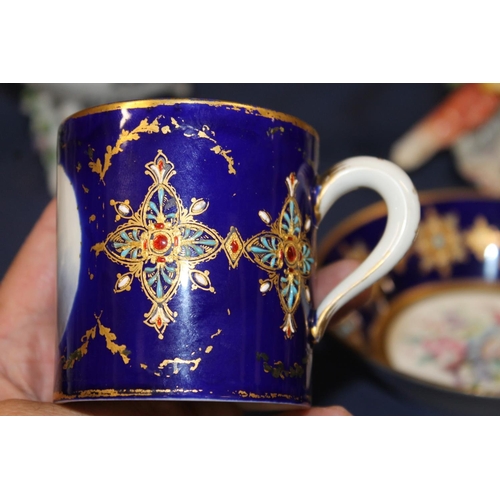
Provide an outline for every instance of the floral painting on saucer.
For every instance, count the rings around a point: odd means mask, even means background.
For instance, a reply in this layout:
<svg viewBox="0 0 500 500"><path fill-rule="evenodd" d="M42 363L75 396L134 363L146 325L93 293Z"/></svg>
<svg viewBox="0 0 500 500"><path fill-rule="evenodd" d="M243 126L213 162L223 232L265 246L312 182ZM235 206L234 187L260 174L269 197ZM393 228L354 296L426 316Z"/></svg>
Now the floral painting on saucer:
<svg viewBox="0 0 500 500"><path fill-rule="evenodd" d="M473 191L451 190L420 194L422 215L418 234L410 250L393 270L373 287L371 301L330 330L331 334L343 340L369 361L386 368L393 373L436 387L470 395L479 395L500 398L500 200L479 195ZM382 202L353 215L331 233L325 240L319 253L322 265L343 258L353 258L362 261L375 247L385 230L386 210Z"/></svg>

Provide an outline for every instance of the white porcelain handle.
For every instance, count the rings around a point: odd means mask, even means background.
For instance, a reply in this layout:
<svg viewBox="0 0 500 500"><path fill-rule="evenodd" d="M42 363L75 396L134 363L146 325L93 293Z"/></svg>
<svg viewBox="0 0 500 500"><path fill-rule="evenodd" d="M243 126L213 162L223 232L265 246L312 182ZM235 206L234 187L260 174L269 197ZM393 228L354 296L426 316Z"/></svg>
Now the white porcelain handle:
<svg viewBox="0 0 500 500"><path fill-rule="evenodd" d="M312 320L311 331L313 337L317 342L321 339L332 316L346 303L388 273L401 259L410 247L416 235L420 218L420 207L417 193L408 175L399 167L388 161L370 157L354 157L346 160L332 167L329 172L320 179L315 209L319 222L334 203L343 195L358 188L370 188L379 193L386 203L388 210L388 217L384 234L375 248L361 265L330 292L317 307L315 316Z"/></svg>

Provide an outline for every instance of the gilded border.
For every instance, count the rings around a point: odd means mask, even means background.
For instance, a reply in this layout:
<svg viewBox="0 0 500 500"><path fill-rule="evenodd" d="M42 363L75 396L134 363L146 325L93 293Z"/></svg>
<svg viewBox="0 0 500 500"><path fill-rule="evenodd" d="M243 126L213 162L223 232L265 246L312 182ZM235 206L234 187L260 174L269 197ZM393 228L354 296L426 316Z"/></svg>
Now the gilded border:
<svg viewBox="0 0 500 500"><path fill-rule="evenodd" d="M386 203L382 200L359 210L354 213L341 222L326 235L319 246L317 261L318 266L323 264L328 254L336 244L343 240L346 236L365 225L387 215ZM419 201L422 207L433 204L445 203L455 201L498 201L498 198L490 197L468 188L450 188L426 191L419 193Z"/></svg>
<svg viewBox="0 0 500 500"><path fill-rule="evenodd" d="M237 111L245 111L246 114L250 114L274 120L276 119L296 126L313 135L319 142L319 134L312 126L301 120L291 115L285 113L274 111L269 109L245 104L241 104L229 101L197 99L148 99L144 100L127 101L105 104L92 107L81 110L67 117L62 123L63 126L67 121L78 118L95 114L124 109L154 108L160 106L172 106L180 104L203 105L215 107L224 107L227 109Z"/></svg>
<svg viewBox="0 0 500 500"><path fill-rule="evenodd" d="M230 402L239 403L248 400L258 400L263 403L271 402L276 403L280 402L275 400L285 400L281 404L290 404L287 402L292 402L305 406L310 406L310 399L308 395L304 396L295 396L274 392L267 392L263 394L259 394L242 390L237 391L233 391L232 395L222 396L216 396L205 390L201 389L185 389L176 388L172 389L91 389L79 391L74 394L69 395L62 392L55 392L53 395L53 401L58 404L68 402L90 400L104 399L108 400L112 399L133 398L149 400L154 399L167 402L174 402L179 399L192 399L198 402ZM204 397L197 396L201 393L205 393L208 396ZM177 398L176 395L188 396L185 398Z"/></svg>

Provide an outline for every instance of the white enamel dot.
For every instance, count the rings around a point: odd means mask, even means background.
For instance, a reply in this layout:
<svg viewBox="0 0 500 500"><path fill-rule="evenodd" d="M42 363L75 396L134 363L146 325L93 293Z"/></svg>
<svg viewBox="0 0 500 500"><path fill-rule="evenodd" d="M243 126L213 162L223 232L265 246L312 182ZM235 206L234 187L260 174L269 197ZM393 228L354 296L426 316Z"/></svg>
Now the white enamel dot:
<svg viewBox="0 0 500 500"><path fill-rule="evenodd" d="M193 275L194 280L200 285L205 287L209 285L209 283L206 277L202 273L198 272L194 272Z"/></svg>
<svg viewBox="0 0 500 500"><path fill-rule="evenodd" d="M117 284L117 288L119 289L123 289L127 287L130 284L131 280L131 276L129 275L123 275L119 280Z"/></svg>
<svg viewBox="0 0 500 500"><path fill-rule="evenodd" d="M130 214L130 210L128 206L123 204L120 204L118 207L118 209L119 213L125 216L129 215Z"/></svg>
<svg viewBox="0 0 500 500"><path fill-rule="evenodd" d="M258 214L262 221L268 224L271 222L271 218L269 214L266 211L262 210L258 212Z"/></svg>
<svg viewBox="0 0 500 500"><path fill-rule="evenodd" d="M307 216L305 223L304 228L306 232L309 231L309 230L311 226L311 219L308 217Z"/></svg>
<svg viewBox="0 0 500 500"><path fill-rule="evenodd" d="M192 207L192 213L198 214L202 212L206 209L207 205L206 201L204 200L198 200Z"/></svg>
<svg viewBox="0 0 500 500"><path fill-rule="evenodd" d="M262 283L260 287L260 292L263 293L264 293L270 290L271 286L271 282L267 281L266 281Z"/></svg>

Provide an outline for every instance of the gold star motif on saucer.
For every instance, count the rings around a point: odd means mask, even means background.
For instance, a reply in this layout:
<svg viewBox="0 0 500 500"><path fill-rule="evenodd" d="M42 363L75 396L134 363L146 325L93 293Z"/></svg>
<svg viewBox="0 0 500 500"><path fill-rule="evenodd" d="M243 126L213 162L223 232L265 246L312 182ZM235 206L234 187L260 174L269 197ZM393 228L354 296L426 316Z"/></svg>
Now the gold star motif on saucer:
<svg viewBox="0 0 500 500"><path fill-rule="evenodd" d="M500 247L500 231L493 226L490 226L484 216L479 216L474 220L474 224L470 230L465 233L466 244L480 262L484 260L484 254L485 250L489 245L493 244L497 247Z"/></svg>
<svg viewBox="0 0 500 500"><path fill-rule="evenodd" d="M461 263L465 261L467 257L467 251L462 233L460 231L459 219L455 214L449 213L441 215L433 208L429 208L426 212L423 220L420 225L419 232L413 248L420 259L420 270L425 274L435 270L444 278L450 277L452 273L452 266L457 263Z"/></svg>

